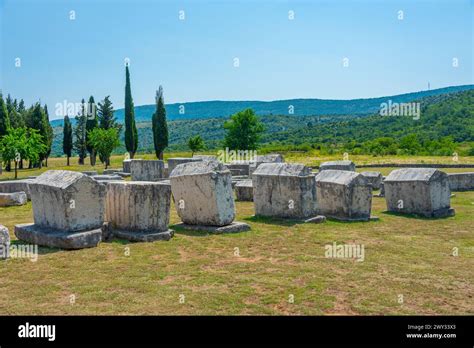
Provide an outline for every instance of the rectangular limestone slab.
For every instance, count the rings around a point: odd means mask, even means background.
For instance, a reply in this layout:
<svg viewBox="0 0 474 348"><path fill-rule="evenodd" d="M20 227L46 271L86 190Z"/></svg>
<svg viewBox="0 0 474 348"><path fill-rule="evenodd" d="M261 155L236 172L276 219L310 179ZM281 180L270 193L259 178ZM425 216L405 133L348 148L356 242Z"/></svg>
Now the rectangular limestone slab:
<svg viewBox="0 0 474 348"><path fill-rule="evenodd" d="M30 243L48 247L71 250L95 247L101 242L102 232L101 228L86 231L76 232L66 232L38 226L34 224L30 223L28 224L23 224L15 225L14 233L18 239Z"/></svg>
<svg viewBox="0 0 474 348"><path fill-rule="evenodd" d="M220 226L198 225L192 225L181 223L174 226L178 227L183 228L187 230L201 231L205 231L213 234L232 233L242 232L250 230L250 226L248 224L241 222L235 221L230 224L225 226Z"/></svg>
<svg viewBox="0 0 474 348"><path fill-rule="evenodd" d="M134 242L151 242L159 240L164 240L168 241L172 238L174 234L173 230L170 229L166 231L161 231L139 232L134 231L116 230L112 230L112 235L120 239L125 239Z"/></svg>

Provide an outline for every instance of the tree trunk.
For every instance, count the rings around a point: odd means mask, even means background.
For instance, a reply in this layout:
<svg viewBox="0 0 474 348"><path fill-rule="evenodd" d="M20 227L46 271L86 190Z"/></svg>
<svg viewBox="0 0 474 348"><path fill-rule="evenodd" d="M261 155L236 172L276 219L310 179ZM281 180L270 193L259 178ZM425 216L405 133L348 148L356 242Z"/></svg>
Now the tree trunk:
<svg viewBox="0 0 474 348"><path fill-rule="evenodd" d="M160 151L158 158L159 160L163 160L163 151Z"/></svg>
<svg viewBox="0 0 474 348"><path fill-rule="evenodd" d="M71 165L70 164L70 158L71 157L67 156L67 166Z"/></svg>
<svg viewBox="0 0 474 348"><path fill-rule="evenodd" d="M19 178L18 177L17 172L17 164L18 166L17 161L15 161L15 179Z"/></svg>
<svg viewBox="0 0 474 348"><path fill-rule="evenodd" d="M48 157L46 157L45 160L45 166L48 167Z"/></svg>
<svg viewBox="0 0 474 348"><path fill-rule="evenodd" d="M24 164L23 159L20 160L19 169L23 169Z"/></svg>

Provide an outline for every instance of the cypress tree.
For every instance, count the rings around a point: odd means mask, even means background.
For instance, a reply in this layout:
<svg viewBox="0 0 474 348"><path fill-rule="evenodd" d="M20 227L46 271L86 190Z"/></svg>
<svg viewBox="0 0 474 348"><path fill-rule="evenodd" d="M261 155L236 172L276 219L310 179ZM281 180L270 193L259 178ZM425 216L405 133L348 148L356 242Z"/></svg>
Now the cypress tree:
<svg viewBox="0 0 474 348"><path fill-rule="evenodd" d="M125 97L125 113L124 117L125 123L125 144L126 148L129 153L130 157L133 159L138 147L138 137L137 130L135 122L134 107L133 99L131 93L130 76L128 64L126 66L126 74Z"/></svg>
<svg viewBox="0 0 474 348"><path fill-rule="evenodd" d="M46 104L44 107L46 125L47 129L47 134L46 145L47 147L45 159L46 164L45 162L46 167L48 167L48 159L51 153L52 149L52 145L54 137L53 129L51 125L47 106Z"/></svg>
<svg viewBox="0 0 474 348"><path fill-rule="evenodd" d="M63 153L66 155L67 159L67 166L71 165L70 164L70 158L72 154L73 144L72 126L69 117L66 115L64 119L63 134Z"/></svg>
<svg viewBox="0 0 474 348"><path fill-rule="evenodd" d="M155 152L158 159L163 160L163 152L168 145L168 137L169 139L166 117L166 113L163 95L163 89L161 85L156 93L156 110L152 117L152 127L154 143Z"/></svg>
<svg viewBox="0 0 474 348"><path fill-rule="evenodd" d="M86 132L86 125L87 119L85 103L84 99L82 99L82 110L80 114L75 117L76 122L76 126L74 130L75 139L74 144L74 149L77 153L79 158L78 161L79 166L84 164L84 160L87 155Z"/></svg>
<svg viewBox="0 0 474 348"><path fill-rule="evenodd" d="M30 113L29 120L29 128L36 129L41 137L42 141L45 146L43 151L39 155L39 162L35 164L41 168L42 164L42 160L46 159L48 142L49 133L47 119L44 110L41 106L40 103L36 103L32 109Z"/></svg>
<svg viewBox="0 0 474 348"><path fill-rule="evenodd" d="M89 132L98 127L99 125L97 113L94 97L90 96L87 107L88 107L87 115L86 130L86 139L87 151L89 152L90 160L90 164L95 167L96 161L96 151L92 145L89 140Z"/></svg>

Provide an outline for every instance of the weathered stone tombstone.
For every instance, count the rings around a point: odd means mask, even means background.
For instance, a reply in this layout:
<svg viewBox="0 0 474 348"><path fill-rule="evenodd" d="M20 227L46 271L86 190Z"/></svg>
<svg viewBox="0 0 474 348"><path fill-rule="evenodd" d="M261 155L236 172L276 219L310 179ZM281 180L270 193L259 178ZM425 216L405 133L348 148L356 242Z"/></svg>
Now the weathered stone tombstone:
<svg viewBox="0 0 474 348"><path fill-rule="evenodd" d="M17 206L25 205L27 202L27 196L25 192L16 192L12 193L0 193L0 207Z"/></svg>
<svg viewBox="0 0 474 348"><path fill-rule="evenodd" d="M168 173L171 173L177 165L185 163L193 162L197 162L202 161L202 158L198 158L192 157L188 158L184 157L180 157L178 158L169 158L168 161Z"/></svg>
<svg viewBox="0 0 474 348"><path fill-rule="evenodd" d="M450 189L452 191L470 191L474 190L474 172L463 172L459 173L448 173L448 177Z"/></svg>
<svg viewBox="0 0 474 348"><path fill-rule="evenodd" d="M434 168L405 168L392 171L384 180L385 196L388 211L409 214L414 214L426 217L441 217L452 216L456 213L450 206L450 199L451 193L447 174Z"/></svg>
<svg viewBox="0 0 474 348"><path fill-rule="evenodd" d="M183 223L178 226L188 229L202 230L214 233L239 232L250 229L249 225L244 223L234 221L235 215L235 208L231 183L231 173L223 164L211 161L201 161L181 164L176 167L170 174L170 180L172 193L177 212Z"/></svg>
<svg viewBox="0 0 474 348"><path fill-rule="evenodd" d="M321 163L319 167L319 172L326 170L337 170L354 171L356 170L356 166L355 166L354 162L353 162L349 160L342 160L338 161L330 161Z"/></svg>
<svg viewBox="0 0 474 348"><path fill-rule="evenodd" d="M249 168L252 162L248 161L233 161L225 165L228 167L231 172L232 176L248 176L249 174Z"/></svg>
<svg viewBox="0 0 474 348"><path fill-rule="evenodd" d="M310 168L300 164L278 163L261 163L253 174L252 178L253 184L253 198L256 216L261 216L296 219L313 219L317 214L317 199L316 192L315 177Z"/></svg>
<svg viewBox="0 0 474 348"><path fill-rule="evenodd" d="M371 217L372 189L367 180L362 174L350 171L340 170L325 170L317 174L315 181L317 188L318 211L322 214L338 220L347 221L368 221Z"/></svg>
<svg viewBox="0 0 474 348"><path fill-rule="evenodd" d="M248 176L249 175L250 177L256 169L257 169L260 164L265 163L284 163L284 157L280 154L268 154L266 155L259 155L250 163Z"/></svg>
<svg viewBox="0 0 474 348"><path fill-rule="evenodd" d="M115 174L120 173L124 171L120 168L110 168L108 169L104 169L102 174L105 175L117 175Z"/></svg>
<svg viewBox="0 0 474 348"><path fill-rule="evenodd" d="M36 179L34 180L27 179L23 179L21 180L13 180L1 181L0 184L0 193L4 193L25 192L26 194L28 199L30 200L31 198L29 184L34 183Z"/></svg>
<svg viewBox="0 0 474 348"><path fill-rule="evenodd" d="M122 167L124 173L131 173L131 159L125 159L127 160L123 160L122 165L123 169Z"/></svg>
<svg viewBox="0 0 474 348"><path fill-rule="evenodd" d="M131 160L130 168L131 172L131 177L132 181L157 181L161 179L165 178L164 167L164 162L161 160L137 160L133 159L135 160Z"/></svg>
<svg viewBox="0 0 474 348"><path fill-rule="evenodd" d="M119 175L94 175L92 176L91 176L94 180L99 181L120 181L124 179Z"/></svg>
<svg viewBox="0 0 474 348"><path fill-rule="evenodd" d="M383 179L383 175L379 172L373 171L366 171L359 173L362 175L367 179L368 183L372 186L373 190L379 190L381 187Z"/></svg>
<svg viewBox="0 0 474 348"><path fill-rule="evenodd" d="M10 239L9 232L8 228L2 225L0 225L0 259L7 259L9 255Z"/></svg>
<svg viewBox="0 0 474 348"><path fill-rule="evenodd" d="M168 228L170 213L171 189L170 185L164 182L141 182L112 182L107 185L106 206L106 221L108 225L109 232L114 236L132 241L137 241L148 242L158 240L169 240L173 235L173 231Z"/></svg>
<svg viewBox="0 0 474 348"><path fill-rule="evenodd" d="M63 249L77 249L94 247L101 241L102 227L104 221L105 199L105 186L84 174L76 172L59 170L50 170L39 176L34 183L30 184L30 188L33 208L34 223L15 225L15 234L18 239L31 243L51 247L55 247Z"/></svg>
<svg viewBox="0 0 474 348"><path fill-rule="evenodd" d="M253 201L253 187L252 180L241 180L237 182L236 182L235 186L236 200L239 201Z"/></svg>

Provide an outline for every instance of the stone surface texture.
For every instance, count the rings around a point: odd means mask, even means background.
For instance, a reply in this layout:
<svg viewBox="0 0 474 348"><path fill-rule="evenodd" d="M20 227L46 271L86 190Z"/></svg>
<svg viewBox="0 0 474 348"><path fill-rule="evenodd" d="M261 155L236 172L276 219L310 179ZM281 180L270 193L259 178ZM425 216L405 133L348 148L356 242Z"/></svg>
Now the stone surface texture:
<svg viewBox="0 0 474 348"><path fill-rule="evenodd" d="M346 160L342 160L340 161L330 161L321 163L319 170L320 172L326 170L338 170L353 171L357 170L355 165L352 161Z"/></svg>
<svg viewBox="0 0 474 348"><path fill-rule="evenodd" d="M361 172L361 173L367 180L370 185L371 183L371 185L374 190L378 190L382 187L381 186L383 180L383 176L380 172L374 171L363 171L365 172Z"/></svg>
<svg viewBox="0 0 474 348"><path fill-rule="evenodd" d="M317 211L317 206L315 176L311 173L311 169L301 164L277 163L261 163L253 174L253 198L256 215L272 217L276 217L302 219L315 216Z"/></svg>
<svg viewBox="0 0 474 348"><path fill-rule="evenodd" d="M464 172L460 173L448 173L448 177L450 189L452 191L470 191L474 190L474 172Z"/></svg>
<svg viewBox="0 0 474 348"><path fill-rule="evenodd" d="M205 161L185 163L177 166L170 175L171 188L173 197L178 214L181 219L185 224L196 225L201 225L222 226L230 224L234 220L235 214L235 208L231 183L231 173L223 164L216 162Z"/></svg>
<svg viewBox="0 0 474 348"><path fill-rule="evenodd" d="M131 160L130 168L131 178L134 181L157 181L160 179L165 178L165 166L163 160L137 160L133 159L135 160Z"/></svg>
<svg viewBox="0 0 474 348"><path fill-rule="evenodd" d="M252 180L248 179L246 180L241 180L237 181L235 185L235 189L236 199L239 201L253 201L253 187Z"/></svg>
<svg viewBox="0 0 474 348"><path fill-rule="evenodd" d="M25 192L15 192L13 193L0 193L0 207L16 206L20 206L26 204L27 202L27 196Z"/></svg>
<svg viewBox="0 0 474 348"><path fill-rule="evenodd" d="M335 219L351 221L366 221L370 219L372 198L372 189L367 180L362 174L350 171L340 170L323 170L316 177L318 208L319 213Z"/></svg>
<svg viewBox="0 0 474 348"><path fill-rule="evenodd" d="M427 217L435 217L450 216L454 214L454 210L450 208L450 199L451 193L447 174L434 168L406 168L392 171L384 180L385 197L388 211L395 212L421 215Z"/></svg>
<svg viewBox="0 0 474 348"><path fill-rule="evenodd" d="M161 182L115 182L107 184L106 207L106 215L105 219L113 230L120 230L138 234L164 232L168 231L168 227L170 216L171 186Z"/></svg>

